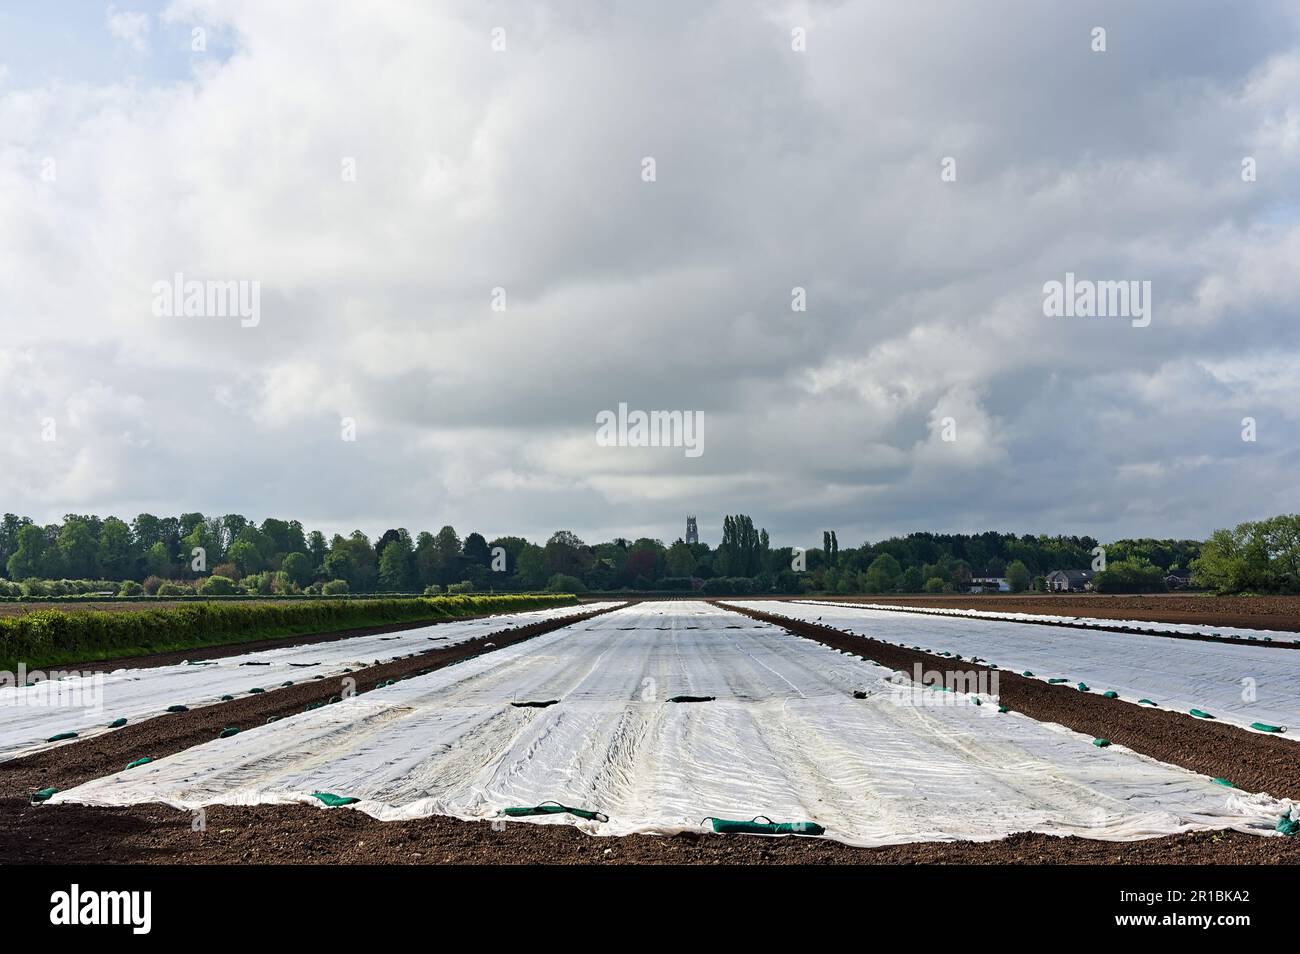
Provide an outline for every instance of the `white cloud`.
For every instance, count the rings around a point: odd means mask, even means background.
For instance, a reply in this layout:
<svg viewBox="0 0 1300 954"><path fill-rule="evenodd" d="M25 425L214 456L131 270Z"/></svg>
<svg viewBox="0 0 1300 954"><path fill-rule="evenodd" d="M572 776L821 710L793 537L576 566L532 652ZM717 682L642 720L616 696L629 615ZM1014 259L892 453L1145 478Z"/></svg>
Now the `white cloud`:
<svg viewBox="0 0 1300 954"><path fill-rule="evenodd" d="M191 1L171 5L160 22L218 30L234 49L229 57L199 56L182 82L0 88L0 305L9 363L0 365L5 508L52 520L68 509L236 510L297 516L332 529L439 526L541 535L563 524L591 536L621 525L674 537L684 515L747 511L782 539L835 525L844 540L915 528L1196 533L1293 499L1287 463L1300 432L1286 375L1300 351L1296 325L1300 139L1293 83L1300 70L1295 17L1283 3L1244 3L1231 19L1171 1L1064 12L1028 2L946 7L942 22L908 5L685 3L581 12L560 3L489 13L459 4L365 6ZM1152 327L1043 318L1041 283L1064 274L1151 279L1157 296ZM597 454L593 415L622 401L633 407L704 411L707 451L695 461L675 450ZM153 318L149 288L179 271L189 278L261 282L262 323ZM1161 460L1218 460L1221 464L1160 470L1161 491L1138 507L1097 473L1154 476ZM38 405L75 411L81 421L55 451L32 442ZM1082 58L1079 30L1101 16L1128 39L1102 62ZM141 53L151 40L147 15L109 9L111 35ZM1256 404L1272 417L1248 460L1228 425ZM1255 502L1225 498L1217 474L1232 473ZM808 52L789 50L790 26L809 26ZM935 422L955 416L959 440L939 442ZM342 415L358 418L358 442L338 439ZM488 30L504 23L510 48L494 54ZM958 181L940 182L939 159L957 157ZM1240 158L1258 157L1258 181L1240 181ZM658 182L639 180L643 155L657 157ZM790 311L793 286L808 288L808 312ZM495 286L506 288L508 310L490 310ZM356 159L356 182L340 177L343 157ZM57 160L57 179L40 179L45 157Z"/></svg>
<svg viewBox="0 0 1300 954"><path fill-rule="evenodd" d="M107 23L111 36L122 42L137 54L144 54L148 49L149 36L151 25L149 15L139 12L118 10L115 6L110 5L107 12Z"/></svg>

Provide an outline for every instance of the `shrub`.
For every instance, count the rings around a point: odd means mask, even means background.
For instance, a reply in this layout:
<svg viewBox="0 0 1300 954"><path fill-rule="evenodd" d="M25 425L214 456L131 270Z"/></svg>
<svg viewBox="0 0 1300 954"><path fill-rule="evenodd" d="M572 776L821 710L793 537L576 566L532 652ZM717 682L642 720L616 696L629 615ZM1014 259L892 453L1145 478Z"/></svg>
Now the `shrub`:
<svg viewBox="0 0 1300 954"><path fill-rule="evenodd" d="M549 580L546 588L547 592L564 593L581 593L586 591L586 587L578 578L563 574L555 574Z"/></svg>
<svg viewBox="0 0 1300 954"><path fill-rule="evenodd" d="M232 595L238 592L235 581L227 576L214 574L202 581L198 588L198 594L206 596Z"/></svg>
<svg viewBox="0 0 1300 954"><path fill-rule="evenodd" d="M452 584L447 585L447 593L450 595L473 593L474 589L474 584L467 580Z"/></svg>
<svg viewBox="0 0 1300 954"><path fill-rule="evenodd" d="M443 590L441 586L437 584L430 584L424 588L423 593L424 596L432 596L441 594Z"/></svg>
<svg viewBox="0 0 1300 954"><path fill-rule="evenodd" d="M123 582L120 587L118 592L120 596L140 596L143 592L143 588L141 584L137 582L128 580Z"/></svg>
<svg viewBox="0 0 1300 954"><path fill-rule="evenodd" d="M156 595L159 589L166 581L157 576L151 575L146 578L142 585L144 591L146 595Z"/></svg>
<svg viewBox="0 0 1300 954"><path fill-rule="evenodd" d="M169 581L161 584L156 591L156 595L160 597L169 597L194 595L193 587Z"/></svg>
<svg viewBox="0 0 1300 954"><path fill-rule="evenodd" d="M347 581L343 580L331 580L323 584L321 591L324 595L342 595L349 593L349 587Z"/></svg>
<svg viewBox="0 0 1300 954"><path fill-rule="evenodd" d="M939 577L931 577L924 583L924 592L932 594L940 593L944 591L945 581Z"/></svg>

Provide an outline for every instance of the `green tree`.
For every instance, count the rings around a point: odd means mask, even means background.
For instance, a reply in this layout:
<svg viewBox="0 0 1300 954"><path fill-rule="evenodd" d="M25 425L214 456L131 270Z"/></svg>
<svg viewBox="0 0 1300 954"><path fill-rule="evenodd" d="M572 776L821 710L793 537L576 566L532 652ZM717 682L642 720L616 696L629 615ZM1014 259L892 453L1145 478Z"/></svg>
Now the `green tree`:
<svg viewBox="0 0 1300 954"><path fill-rule="evenodd" d="M524 586L533 589L538 589L545 585L550 576L545 553L542 547L530 543L525 545L519 554L518 561L517 577Z"/></svg>
<svg viewBox="0 0 1300 954"><path fill-rule="evenodd" d="M240 539L231 544L226 555L227 559L237 567L241 575L245 576L260 571L263 567L263 557L261 552L255 544L246 539Z"/></svg>
<svg viewBox="0 0 1300 954"><path fill-rule="evenodd" d="M87 519L74 515L68 515L58 533L58 549L62 558L64 571L70 578L87 579L97 576L96 560L99 548L99 542Z"/></svg>
<svg viewBox="0 0 1300 954"><path fill-rule="evenodd" d="M698 562L690 546L680 538L668 549L665 559L668 576L677 578L690 577L694 575Z"/></svg>
<svg viewBox="0 0 1300 954"><path fill-rule="evenodd" d="M1019 560L1014 560L1006 567L1006 578L1011 592L1018 593L1023 592L1029 588L1031 581L1031 574L1025 563Z"/></svg>
<svg viewBox="0 0 1300 954"><path fill-rule="evenodd" d="M408 531L400 529L396 537L385 546L379 561L379 585L382 591L407 592L415 590L416 580L415 550Z"/></svg>
<svg viewBox="0 0 1300 954"><path fill-rule="evenodd" d="M868 593L882 593L892 591L902 571L898 560L888 553L884 553L874 559L866 571L864 579L864 587Z"/></svg>
<svg viewBox="0 0 1300 954"><path fill-rule="evenodd" d="M18 530L15 553L7 560L7 570L10 580L22 580L41 575L42 569L45 564L45 553L47 546L47 538L44 529L29 523Z"/></svg>
<svg viewBox="0 0 1300 954"><path fill-rule="evenodd" d="M307 554L300 552L294 552L286 555L282 563L281 569L286 575L290 582L299 587L305 587L311 583L314 570L311 559Z"/></svg>
<svg viewBox="0 0 1300 954"><path fill-rule="evenodd" d="M99 537L97 560L100 572L104 578L117 581L132 577L137 569L137 557L130 527L117 517L109 517L104 520Z"/></svg>

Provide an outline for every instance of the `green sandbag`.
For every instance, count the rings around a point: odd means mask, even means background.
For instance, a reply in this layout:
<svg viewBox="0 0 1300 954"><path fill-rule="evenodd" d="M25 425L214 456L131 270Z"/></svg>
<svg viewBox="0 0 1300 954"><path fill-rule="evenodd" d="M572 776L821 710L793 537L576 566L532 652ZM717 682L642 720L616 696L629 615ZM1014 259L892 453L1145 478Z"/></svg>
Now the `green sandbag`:
<svg viewBox="0 0 1300 954"><path fill-rule="evenodd" d="M1291 819L1289 814L1283 814L1275 826L1275 830L1284 835L1294 835L1300 832L1300 820L1295 820Z"/></svg>
<svg viewBox="0 0 1300 954"><path fill-rule="evenodd" d="M188 706L178 704L167 707L166 711L169 713L179 713L188 711Z"/></svg>
<svg viewBox="0 0 1300 954"><path fill-rule="evenodd" d="M1101 695L1105 698L1112 699L1118 698L1118 693L1112 690L1104 693Z"/></svg>
<svg viewBox="0 0 1300 954"><path fill-rule="evenodd" d="M284 716L272 716L267 718L266 724L271 724L281 720Z"/></svg>
<svg viewBox="0 0 1300 954"><path fill-rule="evenodd" d="M1095 738L1092 744L1097 747L1102 748L1110 746L1111 742L1104 738Z"/></svg>
<svg viewBox="0 0 1300 954"><path fill-rule="evenodd" d="M520 817L557 814L571 814L577 817L598 822L606 822L610 819L601 812L566 806L554 801L548 801L535 806L520 806L503 808L502 813L511 817Z"/></svg>
<svg viewBox="0 0 1300 954"><path fill-rule="evenodd" d="M1214 719L1214 716L1199 709L1191 709L1188 713L1195 717L1205 719Z"/></svg>
<svg viewBox="0 0 1300 954"><path fill-rule="evenodd" d="M348 796L340 796L326 792L313 792L312 797L316 798L329 807L336 807L348 805L360 802L359 798Z"/></svg>
<svg viewBox="0 0 1300 954"><path fill-rule="evenodd" d="M1000 713L1005 713L1009 712L1009 708L1005 705L1000 705L997 711Z"/></svg>
<svg viewBox="0 0 1300 954"><path fill-rule="evenodd" d="M220 701L226 702L233 701L234 697L235 696L227 694L220 697Z"/></svg>
<svg viewBox="0 0 1300 954"><path fill-rule="evenodd" d="M240 733L240 728L231 726L224 729L219 733L219 738L227 738Z"/></svg>
<svg viewBox="0 0 1300 954"><path fill-rule="evenodd" d="M1138 699L1138 704L1152 706L1156 706L1156 703L1149 699L1145 698Z"/></svg>
<svg viewBox="0 0 1300 954"><path fill-rule="evenodd" d="M1237 788L1231 781L1221 777L1216 777L1211 780L1217 784L1231 788Z"/></svg>
<svg viewBox="0 0 1300 954"><path fill-rule="evenodd" d="M146 756L133 761L126 766L127 770L153 762L152 757Z"/></svg>
<svg viewBox="0 0 1300 954"><path fill-rule="evenodd" d="M1022 677L1030 678L1034 676L1033 671L1026 670L1021 673Z"/></svg>
<svg viewBox="0 0 1300 954"><path fill-rule="evenodd" d="M825 828L817 823L808 821L798 822L774 822L765 816L757 816L751 820L735 820L716 818L705 819L712 822L713 832L723 834L732 833L778 835L795 835L818 836L825 834Z"/></svg>
<svg viewBox="0 0 1300 954"><path fill-rule="evenodd" d="M115 720L108 725L109 728L119 728L125 726L128 721L124 716Z"/></svg>
<svg viewBox="0 0 1300 954"><path fill-rule="evenodd" d="M255 687L248 690L250 694L260 694L265 692L264 688Z"/></svg>
<svg viewBox="0 0 1300 954"><path fill-rule="evenodd" d="M1273 725L1260 722L1253 722L1250 727L1258 731L1272 733L1282 733L1286 732L1286 727Z"/></svg>
<svg viewBox="0 0 1300 954"><path fill-rule="evenodd" d="M63 732L50 737L46 741L50 743L62 741L75 738L79 735L75 732Z"/></svg>
<svg viewBox="0 0 1300 954"><path fill-rule="evenodd" d="M32 803L38 803L46 801L57 793L58 789L54 787L48 787L32 794L30 798Z"/></svg>
<svg viewBox="0 0 1300 954"><path fill-rule="evenodd" d="M1089 692L1090 689L1085 682L1079 682L1076 687L1078 691L1083 692Z"/></svg>
<svg viewBox="0 0 1300 954"><path fill-rule="evenodd" d="M1066 683L1069 680L1066 678L1049 678L1048 683L1053 685Z"/></svg>

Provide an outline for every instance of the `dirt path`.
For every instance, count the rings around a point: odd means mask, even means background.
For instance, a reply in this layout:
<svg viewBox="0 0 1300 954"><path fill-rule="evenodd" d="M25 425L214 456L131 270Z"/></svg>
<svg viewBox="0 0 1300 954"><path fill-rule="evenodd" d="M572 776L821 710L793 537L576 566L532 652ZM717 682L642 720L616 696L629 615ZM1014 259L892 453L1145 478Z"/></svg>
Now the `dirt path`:
<svg viewBox="0 0 1300 954"><path fill-rule="evenodd" d="M1249 792L1265 792L1279 798L1300 799L1300 747L1294 742L1256 733L1215 721L1200 720L1189 715L1139 706L1133 701L1106 698L1096 692L1081 692L1069 685L1052 685L1005 670L997 670L1000 701L1011 709L1039 720L1058 723L1079 732L1125 746L1150 757L1213 777L1226 779ZM972 662L909 649L867 637L851 635L823 625L719 604L730 610L835 648L876 662L892 670L910 673L918 662L925 671L972 671L992 675L992 670Z"/></svg>

